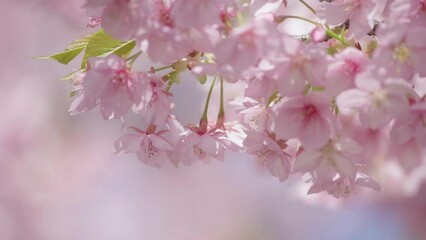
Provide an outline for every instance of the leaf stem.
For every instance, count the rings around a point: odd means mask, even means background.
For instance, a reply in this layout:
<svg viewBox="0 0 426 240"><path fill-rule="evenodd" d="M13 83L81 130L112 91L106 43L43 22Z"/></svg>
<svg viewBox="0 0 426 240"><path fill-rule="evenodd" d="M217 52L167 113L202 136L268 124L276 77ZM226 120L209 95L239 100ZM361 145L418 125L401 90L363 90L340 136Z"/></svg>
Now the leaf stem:
<svg viewBox="0 0 426 240"><path fill-rule="evenodd" d="M139 51L137 52L126 59L127 63L128 61L130 65L134 65L133 64L138 57L144 52L141 51Z"/></svg>
<svg viewBox="0 0 426 240"><path fill-rule="evenodd" d="M220 81L220 107L216 123L216 126L221 127L225 126L224 125L225 118L224 103L224 91L223 87L224 83L223 84L223 79L221 76Z"/></svg>

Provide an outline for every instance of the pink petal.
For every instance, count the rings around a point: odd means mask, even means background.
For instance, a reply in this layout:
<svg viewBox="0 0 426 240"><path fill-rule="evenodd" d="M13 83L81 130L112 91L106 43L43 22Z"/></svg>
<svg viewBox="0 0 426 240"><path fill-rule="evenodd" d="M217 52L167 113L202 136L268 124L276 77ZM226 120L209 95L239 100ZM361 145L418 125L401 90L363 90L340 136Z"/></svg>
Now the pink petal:
<svg viewBox="0 0 426 240"><path fill-rule="evenodd" d="M173 150L173 148L170 144L169 142L168 142L164 139L163 138L153 134L147 136L152 142L153 145L157 148L161 150L164 150L169 151Z"/></svg>
<svg viewBox="0 0 426 240"><path fill-rule="evenodd" d="M342 155L337 154L334 159L336 166L336 167L338 171L342 176L347 177L352 180L355 180L355 178L357 170L354 164L349 159Z"/></svg>
<svg viewBox="0 0 426 240"><path fill-rule="evenodd" d="M146 135L134 134L128 134L124 136L123 136L115 141L114 146L115 152L118 153L122 151L125 153L137 152L141 150L141 144L145 136Z"/></svg>
<svg viewBox="0 0 426 240"><path fill-rule="evenodd" d="M295 172L308 172L314 170L318 165L320 161L321 153L318 151L304 151L301 153L296 157L294 169Z"/></svg>
<svg viewBox="0 0 426 240"><path fill-rule="evenodd" d="M359 108L363 106L367 103L368 97L369 94L367 92L357 89L353 89L342 92L336 99L338 107L341 108Z"/></svg>

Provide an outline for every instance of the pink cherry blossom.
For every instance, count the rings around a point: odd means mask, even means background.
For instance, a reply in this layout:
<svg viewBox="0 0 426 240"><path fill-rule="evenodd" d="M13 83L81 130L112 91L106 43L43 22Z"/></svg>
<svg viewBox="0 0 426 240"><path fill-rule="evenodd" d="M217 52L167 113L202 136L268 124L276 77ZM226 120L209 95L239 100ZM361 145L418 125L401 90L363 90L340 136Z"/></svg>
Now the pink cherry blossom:
<svg viewBox="0 0 426 240"><path fill-rule="evenodd" d="M273 14L280 10L282 6L286 7L287 5L287 0L251 0L250 8L250 12L255 16L258 16L262 14L266 14L271 13Z"/></svg>
<svg viewBox="0 0 426 240"><path fill-rule="evenodd" d="M326 0L311 6L309 1L293 1L288 9L286 0L86 0L84 7L91 19L89 27L101 26L109 35L126 41L132 39L138 44L130 52L114 51L116 55L108 55L112 50L100 54L107 57L90 58L86 68L77 70L67 78L72 86L71 96L77 95L69 109L72 115L98 107L104 119L120 118L126 127L134 120L148 128L121 137L115 144L117 152L136 153L141 161L151 166L159 167L168 159L177 167L180 163L187 165L200 161L224 160L226 151L243 152L255 156L272 175L284 181L292 174L304 173L311 185L308 194L324 192L337 198L347 197L363 187L379 190L381 186L371 178L383 180L384 176L393 176L387 166L394 165L402 175L398 180L405 186L410 178L426 168L426 66L426 0ZM179 121L173 106L181 103L175 98L187 84L201 84L213 77L199 127ZM93 38L86 44L87 37L74 42L63 52L43 58L66 63L79 52L88 52L99 43ZM185 110L198 113L198 97L185 102ZM297 29L285 23L289 20L309 22L309 27ZM149 67L149 61L159 63L157 69L134 71L129 70ZM216 103L220 108L217 119L211 119L211 111ZM307 8L300 14L292 11L296 5ZM186 70L197 77L199 81L186 79ZM221 80L220 95L214 90L217 79ZM145 64L135 64L141 55ZM415 189L424 179L415 182ZM135 113L131 118L130 110Z"/></svg>
<svg viewBox="0 0 426 240"><path fill-rule="evenodd" d="M286 141L282 140L276 140L275 135L264 132L249 132L243 143L246 153L256 156L257 159L268 168L269 171L273 176L278 177L281 182L287 179L290 173L292 165L291 160L291 156L284 151L287 147Z"/></svg>
<svg viewBox="0 0 426 240"><path fill-rule="evenodd" d="M260 101L264 102L268 101L272 94L277 88L277 82L272 79L266 76L262 76L258 77L256 76L252 76L254 77L249 77L249 79L245 80L246 84L245 93L244 91L244 96L247 97Z"/></svg>
<svg viewBox="0 0 426 240"><path fill-rule="evenodd" d="M147 52L150 58L155 62L160 62L164 64L171 64L177 59L183 58L195 50L193 42L185 33L180 30L175 28L175 24L170 15L170 6L162 1L154 1L154 3L150 4L148 14L144 23L144 27L140 32L138 38L137 38L141 45L142 50Z"/></svg>
<svg viewBox="0 0 426 240"><path fill-rule="evenodd" d="M425 98L419 98L418 96L414 96L411 101L412 102L409 108L408 117L401 119L397 118L394 125L392 129L391 136L393 141L398 144L402 144L406 142L412 138L414 138L417 143L418 144L423 147L426 147L426 103Z"/></svg>
<svg viewBox="0 0 426 240"><path fill-rule="evenodd" d="M251 66L255 66L262 57L270 58L277 54L278 51L281 47L280 34L270 19L258 18L248 24L232 30L229 37L221 41L214 50L216 61L219 66L230 66L235 72L239 73L247 69Z"/></svg>
<svg viewBox="0 0 426 240"><path fill-rule="evenodd" d="M206 25L219 24L221 21L221 8L226 4L232 3L230 0L176 0L172 5L170 14L173 19L177 27L181 29L196 28L202 30Z"/></svg>
<svg viewBox="0 0 426 240"><path fill-rule="evenodd" d="M105 1L93 0L88 0L85 6L88 10L88 14L97 14L90 17L101 17L102 19L101 24L105 31L114 37L119 38L125 40L129 40L135 37L138 30L138 27L142 18L140 11L140 7L137 0L109 0Z"/></svg>
<svg viewBox="0 0 426 240"><path fill-rule="evenodd" d="M72 103L69 111L72 115L87 111L98 105L104 119L118 118L122 117L130 110L132 106L140 104L144 98L152 96L150 91L147 87L144 73L135 73L131 72L122 59L115 55L104 58L93 58L89 59L89 64L90 68L82 81L80 93Z"/></svg>
<svg viewBox="0 0 426 240"><path fill-rule="evenodd" d="M362 173L357 173L355 181L346 177L339 177L333 180L328 181L319 183L320 182L315 182L308 191L308 194L312 194L317 193L324 191L336 198L346 198L348 197L360 187L365 187L373 189L380 192L381 188L380 185L374 180Z"/></svg>
<svg viewBox="0 0 426 240"><path fill-rule="evenodd" d="M336 197L346 197L354 190L355 186L358 182L363 186L370 187L377 190L379 189L378 185L373 180L369 180L365 177L360 180L360 176L359 169L356 164L356 158L361 153L362 149L360 145L351 139L345 138L340 138L335 140L331 140L328 144L321 149L312 151L306 150L302 151L296 158L294 171L305 173L309 172L312 176L313 185L308 192L308 194L315 193L322 191L326 191L330 194ZM369 182L375 184L366 184Z"/></svg>
<svg viewBox="0 0 426 240"><path fill-rule="evenodd" d="M326 77L326 85L325 87L326 91L335 96L336 96L343 91L355 87L355 79L358 74L362 72L366 69L369 62L367 56L363 53L353 48L347 48L341 52L333 56L333 57L330 61Z"/></svg>
<svg viewBox="0 0 426 240"><path fill-rule="evenodd" d="M416 24L417 25L423 25L426 20L426 5L425 0L394 0L389 2L384 15L385 15L386 21L390 21L403 23L408 21Z"/></svg>
<svg viewBox="0 0 426 240"><path fill-rule="evenodd" d="M127 153L136 153L139 160L148 165L154 167L160 168L164 162L168 160L167 151L171 151L173 147L162 135L166 133L165 131L162 131L155 133L155 126L151 124L145 132L136 128L132 128L137 132L133 134L127 134L116 140L115 145L115 149L116 153L122 152Z"/></svg>
<svg viewBox="0 0 426 240"><path fill-rule="evenodd" d="M223 160L224 156L224 148L220 141L216 138L214 136L213 132L205 132L204 130L193 125L191 125L180 137L180 141L176 148L180 157L180 161L185 165L189 165L200 160L206 163L210 162L214 159Z"/></svg>
<svg viewBox="0 0 426 240"><path fill-rule="evenodd" d="M410 86L403 79L389 79L385 81L381 81L370 79L371 75L367 75L357 79L356 84L358 88L354 88L343 92L337 97L337 103L340 108L350 108L354 109L358 112L361 123L366 127L373 129L377 129L387 124L394 117L405 116L409 108L407 96L412 90Z"/></svg>
<svg viewBox="0 0 426 240"><path fill-rule="evenodd" d="M305 96L301 96L285 98L281 102L277 104L275 110L277 114L275 121L275 130L278 137L285 139L298 138L305 149L318 149L324 146L329 140L331 136L335 119L330 110L330 102L328 98L322 95L316 93L312 93Z"/></svg>
<svg viewBox="0 0 426 240"><path fill-rule="evenodd" d="M277 84L281 94L287 96L293 96L302 94L305 89L307 84L314 86L321 86L324 84L324 80L327 70L327 62L325 53L315 45L305 44L299 40L293 38L289 36L284 36L284 51L282 56L273 60L272 63L276 67L268 73L272 78L277 79Z"/></svg>
<svg viewBox="0 0 426 240"><path fill-rule="evenodd" d="M294 171L306 173L307 172L315 172L319 180L326 179L332 180L337 172L340 175L354 180L357 172L357 168L352 158L361 152L361 146L350 139L344 138L328 142L329 143L319 150L312 150L314 151L306 150L302 151L296 158Z"/></svg>
<svg viewBox="0 0 426 240"><path fill-rule="evenodd" d="M171 109L171 104L169 98L171 94L165 91L165 85L162 79L154 75L149 74L145 77L149 82L150 87L149 88L151 93L152 93L150 98L144 99L147 100L142 102L135 108L139 110L140 117L141 115L143 121L147 124L153 124L157 126L163 126L166 122L170 113Z"/></svg>
<svg viewBox="0 0 426 240"><path fill-rule="evenodd" d="M424 165L424 158L425 154L424 150L424 146L418 144L415 138L411 138L411 139L401 144L397 145L392 145L392 149L390 152L390 159L396 159L404 171L409 174L413 172L420 166Z"/></svg>
<svg viewBox="0 0 426 240"><path fill-rule="evenodd" d="M378 34L380 37L380 43L378 48L374 53L373 60L378 67L390 77L410 79L417 73L422 77L426 77L426 70L423 65L426 60L426 44L423 40L426 36L426 27L423 25L414 25L409 22L402 22L392 22L381 25L378 30Z"/></svg>
<svg viewBox="0 0 426 240"><path fill-rule="evenodd" d="M211 130L210 129L209 134L219 141L219 148L223 149L223 151L219 149L219 152L224 152L224 150L228 150L235 152L239 152L243 151L243 140L246 138L245 129L239 122L236 121L232 122L224 122L222 126L217 123L214 125L210 126Z"/></svg>
<svg viewBox="0 0 426 240"><path fill-rule="evenodd" d="M260 132L268 131L271 124L271 119L273 115L272 110L267 106L263 103L260 103L250 98L246 97L242 99L235 99L229 103L232 109L238 113L241 117L241 124L247 128L251 131Z"/></svg>
<svg viewBox="0 0 426 240"><path fill-rule="evenodd" d="M325 19L327 24L334 25L338 25L343 23L347 20L349 20L349 29L350 33L353 33L356 38L359 39L367 34L373 27L376 14L376 4L375 0L336 0L332 1L323 1L320 5L318 11L318 17Z"/></svg>

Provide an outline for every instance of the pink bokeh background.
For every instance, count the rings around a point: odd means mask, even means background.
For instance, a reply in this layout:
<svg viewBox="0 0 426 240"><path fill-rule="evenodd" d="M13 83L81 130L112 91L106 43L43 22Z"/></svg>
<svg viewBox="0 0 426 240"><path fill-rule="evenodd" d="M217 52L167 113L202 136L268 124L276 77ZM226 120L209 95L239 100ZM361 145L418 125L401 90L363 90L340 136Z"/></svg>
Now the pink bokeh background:
<svg viewBox="0 0 426 240"><path fill-rule="evenodd" d="M425 239L426 229L426 189L422 184L414 194L404 195L371 192L368 197L356 194L344 202L338 202L327 196L305 196L306 189L300 189L300 180L294 178L282 183L272 177L249 156L229 153L224 162L214 162L210 164L197 163L189 167L174 167L168 164L159 170L144 165L132 155L113 155L113 141L120 136L121 123L117 121L103 121L95 110L72 118L67 112L71 99L67 97L71 86L66 82L58 80L78 66L77 62L66 67L51 61L39 61L31 57L49 54L63 49L70 41L90 32L86 27L87 18L82 8L84 0L0 0L0 98L2 113L0 120L0 240L69 240L73 239L108 240L259 240L304 239ZM185 122L195 121L200 114L205 96L204 89L186 81L174 89L177 103L176 115ZM302 11L291 3L289 7L295 11ZM304 26L295 25L296 30ZM150 63L139 63L140 67Z"/></svg>

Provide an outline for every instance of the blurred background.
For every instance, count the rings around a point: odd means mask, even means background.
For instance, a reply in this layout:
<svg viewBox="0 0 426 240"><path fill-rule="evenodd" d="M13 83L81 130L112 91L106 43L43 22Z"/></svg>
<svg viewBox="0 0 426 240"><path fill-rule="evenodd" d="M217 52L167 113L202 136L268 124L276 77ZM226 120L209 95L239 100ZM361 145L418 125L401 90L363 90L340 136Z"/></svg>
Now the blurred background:
<svg viewBox="0 0 426 240"><path fill-rule="evenodd" d="M67 97L71 87L67 82L58 80L71 72L79 63L64 66L52 61L33 60L34 56L46 55L60 51L70 42L93 30L86 28L87 18L82 7L84 0L0 0L0 101L1 105L0 130L0 240L142 240L262 240L303 239L372 239L377 240L426 239L426 188L416 179L404 185L397 181L407 181L401 178L383 191L355 195L344 201L337 201L326 195L306 196L306 188L298 177L282 183L258 166L255 160L246 155L228 154L225 162L200 163L187 167L176 168L167 163L161 170L148 167L137 160L135 155L113 155L113 141L120 137L122 124L118 121L103 121L96 110L73 117L67 111L72 99ZM185 82L174 89L177 103L176 114L184 122L197 121L203 104L195 105L191 97L205 98L204 88L195 89L188 97L188 86L194 86ZM291 3L289 11L302 11L297 4ZM299 22L289 22L300 32Z"/></svg>

